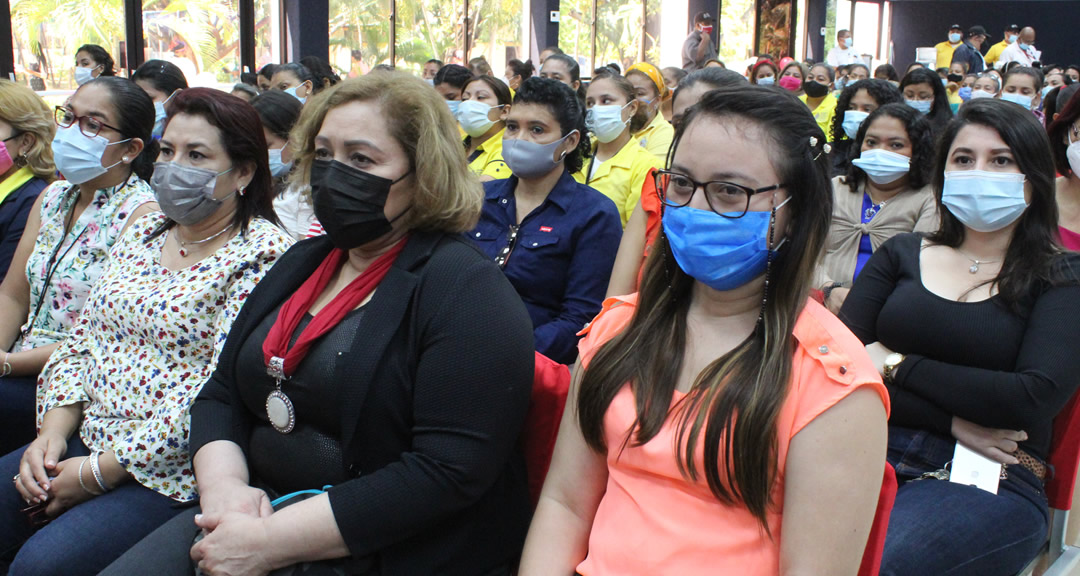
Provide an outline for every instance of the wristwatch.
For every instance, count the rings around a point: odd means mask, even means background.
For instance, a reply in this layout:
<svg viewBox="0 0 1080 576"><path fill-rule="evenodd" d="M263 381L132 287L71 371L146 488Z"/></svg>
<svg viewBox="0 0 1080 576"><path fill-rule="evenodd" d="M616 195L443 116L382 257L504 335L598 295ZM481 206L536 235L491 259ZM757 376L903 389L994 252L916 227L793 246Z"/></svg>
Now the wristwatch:
<svg viewBox="0 0 1080 576"><path fill-rule="evenodd" d="M903 354L895 353L891 353L885 357L883 368L883 379L885 384L892 384L894 379L895 372L898 367L903 361L905 357Z"/></svg>

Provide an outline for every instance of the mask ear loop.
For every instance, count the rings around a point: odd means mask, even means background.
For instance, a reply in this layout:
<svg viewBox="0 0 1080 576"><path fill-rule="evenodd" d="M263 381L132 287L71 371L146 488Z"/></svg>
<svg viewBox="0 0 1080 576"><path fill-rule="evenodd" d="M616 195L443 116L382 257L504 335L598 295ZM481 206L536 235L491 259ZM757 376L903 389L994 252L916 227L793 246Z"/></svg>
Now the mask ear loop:
<svg viewBox="0 0 1080 576"><path fill-rule="evenodd" d="M767 252L767 259L763 295L761 307L758 319L758 324L763 324L768 298L771 275L771 270L777 251L770 248ZM768 241L768 246L772 248L774 239L776 214L777 207L775 204L775 194L773 197L773 207L771 208L770 215Z"/></svg>

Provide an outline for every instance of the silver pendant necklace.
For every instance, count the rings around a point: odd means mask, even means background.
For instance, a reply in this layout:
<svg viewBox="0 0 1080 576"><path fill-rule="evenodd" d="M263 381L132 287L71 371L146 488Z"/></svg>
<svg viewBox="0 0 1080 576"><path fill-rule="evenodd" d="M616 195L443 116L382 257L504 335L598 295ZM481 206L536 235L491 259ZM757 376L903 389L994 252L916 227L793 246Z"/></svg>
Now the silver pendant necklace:
<svg viewBox="0 0 1080 576"><path fill-rule="evenodd" d="M287 379L284 373L284 358L273 356L268 364L266 373L275 379L275 390L268 395L265 402L265 408L267 416L271 424L279 433L286 434L290 433L295 427L295 409L291 400L281 389L283 381Z"/></svg>
<svg viewBox="0 0 1080 576"><path fill-rule="evenodd" d="M867 188L866 194L870 201L871 206L866 209L864 213L865 220L871 220L878 212L884 208L888 201L883 201L880 203L875 203L873 198L868 189Z"/></svg>
<svg viewBox="0 0 1080 576"><path fill-rule="evenodd" d="M982 264L990 264L999 262L1001 260L979 260L971 257L962 251L958 249L955 250L967 259L973 263L968 270L970 274L976 274L979 270L979 266Z"/></svg>
<svg viewBox="0 0 1080 576"><path fill-rule="evenodd" d="M190 245L199 245L207 243L220 236L233 228L233 224L231 223L220 231L204 239L195 241L185 241L178 230L176 230L176 239L178 243L178 252L181 257L186 257L189 253L187 246Z"/></svg>

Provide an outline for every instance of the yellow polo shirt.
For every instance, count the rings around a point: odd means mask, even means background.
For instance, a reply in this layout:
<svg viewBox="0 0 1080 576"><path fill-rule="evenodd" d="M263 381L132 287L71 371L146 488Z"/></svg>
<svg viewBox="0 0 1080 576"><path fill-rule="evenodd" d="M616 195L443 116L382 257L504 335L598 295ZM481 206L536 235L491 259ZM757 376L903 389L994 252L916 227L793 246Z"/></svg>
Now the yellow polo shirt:
<svg viewBox="0 0 1080 576"><path fill-rule="evenodd" d="M504 130L500 131L477 148L469 164L470 170L479 177L489 176L494 179L505 179L511 177L511 171L503 160L502 153Z"/></svg>
<svg viewBox="0 0 1080 576"><path fill-rule="evenodd" d="M831 128L838 100L834 93L829 93L816 109L811 110L815 120L826 136L826 141L832 142ZM807 104L807 96L804 94L798 97L805 104Z"/></svg>
<svg viewBox="0 0 1080 576"><path fill-rule="evenodd" d="M624 228L639 200L643 184L650 170L663 165L657 157L641 146L637 138L631 138L627 143L616 155L600 164L592 172L592 163L595 159L596 142L594 141L592 158L588 159L583 170L586 177L586 184L611 199L618 209Z"/></svg>
<svg viewBox="0 0 1080 576"><path fill-rule="evenodd" d="M988 69L993 68L1004 49L1011 45L1005 39L990 47L984 58Z"/></svg>
<svg viewBox="0 0 1080 576"><path fill-rule="evenodd" d="M645 127L634 136L640 143L640 145L653 155L658 157L662 162L666 162L668 152L674 137L674 127L664 118L662 114L657 113L652 122Z"/></svg>
<svg viewBox="0 0 1080 576"><path fill-rule="evenodd" d="M954 51L958 47L963 43L954 45L946 40L936 45L935 47L937 55L936 64L936 68L949 68L951 64Z"/></svg>

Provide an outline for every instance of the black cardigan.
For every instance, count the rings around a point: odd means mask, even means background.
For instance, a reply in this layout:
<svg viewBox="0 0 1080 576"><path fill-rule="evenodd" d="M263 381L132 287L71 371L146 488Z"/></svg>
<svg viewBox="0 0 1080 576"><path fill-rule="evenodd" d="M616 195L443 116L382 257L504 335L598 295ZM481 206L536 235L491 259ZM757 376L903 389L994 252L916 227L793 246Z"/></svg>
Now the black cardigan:
<svg viewBox="0 0 1080 576"><path fill-rule="evenodd" d="M379 575L447 574L476 575L515 561L523 543L530 516L524 461L517 442L529 403L534 361L531 320L515 291L497 267L459 237L416 231L369 303L350 357L337 366L338 377L349 380L342 393L344 459L353 479L328 490L335 519L353 558L369 558ZM233 325L215 371L191 407L191 457L209 442L228 439L246 451L254 416L246 410L236 387L245 381L235 368L236 354L255 327L309 277L333 247L328 237L302 241L290 249L251 293Z"/></svg>

